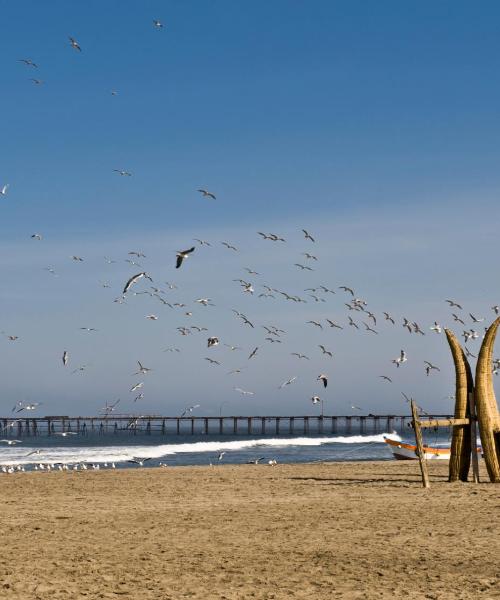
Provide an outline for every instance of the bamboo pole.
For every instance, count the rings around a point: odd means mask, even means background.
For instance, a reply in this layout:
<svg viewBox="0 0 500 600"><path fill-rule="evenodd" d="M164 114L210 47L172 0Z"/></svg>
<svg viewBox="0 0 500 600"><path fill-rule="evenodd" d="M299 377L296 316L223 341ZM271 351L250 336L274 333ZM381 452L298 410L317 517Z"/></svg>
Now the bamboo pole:
<svg viewBox="0 0 500 600"><path fill-rule="evenodd" d="M470 425L472 448L472 461L473 479L474 483L479 483L479 462L477 450L477 439L476 410L474 398L474 394L472 392L469 396L469 408L471 425Z"/></svg>
<svg viewBox="0 0 500 600"><path fill-rule="evenodd" d="M493 388L492 367L493 348L500 320L500 316L493 323L487 331L483 341L477 362L476 371L475 401L483 454L489 477L491 482L500 483L500 439L496 439L495 432L498 419L498 409Z"/></svg>
<svg viewBox="0 0 500 600"><path fill-rule="evenodd" d="M445 328L445 332L455 366L456 378L455 406L454 417L457 419L463 419L469 417L470 413L468 396L473 392L474 387L471 369L466 356L462 348L455 335L449 330ZM449 467L449 481L451 482L459 480L467 482L470 465L471 449L471 429L469 424L462 426L454 426L452 432L452 437Z"/></svg>
<svg viewBox="0 0 500 600"><path fill-rule="evenodd" d="M418 457L419 461L422 478L423 488L430 488L429 476L428 475L427 464L425 460L422 437L418 412L415 401L411 399L412 423L415 433Z"/></svg>

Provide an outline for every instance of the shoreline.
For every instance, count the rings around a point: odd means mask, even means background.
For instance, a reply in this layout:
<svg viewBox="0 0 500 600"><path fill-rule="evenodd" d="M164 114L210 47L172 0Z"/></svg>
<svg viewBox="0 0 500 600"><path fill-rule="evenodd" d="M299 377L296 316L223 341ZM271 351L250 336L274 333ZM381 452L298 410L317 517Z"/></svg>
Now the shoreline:
<svg viewBox="0 0 500 600"><path fill-rule="evenodd" d="M17 600L45 600L113 598L136 600L218 599L233 600L250 598L264 600L351 598L463 600L471 598L500 598L499 535L493 520L500 507L499 487L489 483L447 483L448 461L430 462L431 490L422 489L418 462L389 460L265 465L239 465L195 466L54 473L31 472L1 479L0 496L4 508L0 531L4 546L1 562L0 588L2 597Z"/></svg>

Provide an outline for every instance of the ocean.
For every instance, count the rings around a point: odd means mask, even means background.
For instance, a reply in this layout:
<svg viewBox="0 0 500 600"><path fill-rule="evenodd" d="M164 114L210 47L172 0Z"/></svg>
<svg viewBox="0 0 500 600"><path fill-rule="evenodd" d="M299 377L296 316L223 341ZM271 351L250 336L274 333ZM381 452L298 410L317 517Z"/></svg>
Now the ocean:
<svg viewBox="0 0 500 600"><path fill-rule="evenodd" d="M27 470L38 464L98 464L102 466L114 463L117 468L136 468L138 464L127 462L135 458L148 459L144 466L157 466L162 463L170 466L219 464L241 464L260 459L263 463L273 460L282 463L393 460L392 454L384 440L384 435L399 440L412 441L411 432L405 431L402 438L401 432L393 431L368 435L325 434L268 436L200 434L163 436L139 434L132 436L125 434L50 436L24 437L19 444L9 446L2 443L0 449L0 465L24 465ZM441 433L434 433L432 439L426 439L427 443L447 444L447 437ZM225 452L219 462L218 457L221 452Z"/></svg>

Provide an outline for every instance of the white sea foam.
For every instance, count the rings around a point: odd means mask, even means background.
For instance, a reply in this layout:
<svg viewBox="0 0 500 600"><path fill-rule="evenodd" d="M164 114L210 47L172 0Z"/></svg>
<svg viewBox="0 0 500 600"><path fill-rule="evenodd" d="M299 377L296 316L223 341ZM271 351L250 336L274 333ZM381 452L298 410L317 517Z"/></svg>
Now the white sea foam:
<svg viewBox="0 0 500 600"><path fill-rule="evenodd" d="M17 445L13 447L0 448L0 465L13 464L53 463L61 462L69 464L82 462L95 463L113 462L117 463L126 461L134 457L157 459L171 455L183 453L216 453L222 451L230 452L254 448L274 448L320 446L326 444L370 444L384 443L384 436L401 441L400 437L396 432L376 435L358 436L312 437L250 439L227 441L217 441L174 444L163 444L152 446L141 445L119 446L73 446L39 447L40 453L32 456L26 456L35 449L27 446Z"/></svg>

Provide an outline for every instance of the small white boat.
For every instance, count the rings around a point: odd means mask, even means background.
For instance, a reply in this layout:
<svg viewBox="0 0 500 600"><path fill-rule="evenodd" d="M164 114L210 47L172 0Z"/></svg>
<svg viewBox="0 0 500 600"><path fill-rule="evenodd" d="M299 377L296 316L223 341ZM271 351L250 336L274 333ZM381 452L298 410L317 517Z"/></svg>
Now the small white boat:
<svg viewBox="0 0 500 600"><path fill-rule="evenodd" d="M384 436L384 440L389 446L395 458L399 460L417 460L418 458L416 445L406 443L389 438ZM424 446L424 458L427 460L449 460L450 458L451 451L449 447L441 448Z"/></svg>

